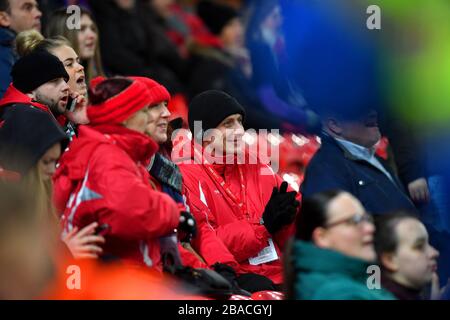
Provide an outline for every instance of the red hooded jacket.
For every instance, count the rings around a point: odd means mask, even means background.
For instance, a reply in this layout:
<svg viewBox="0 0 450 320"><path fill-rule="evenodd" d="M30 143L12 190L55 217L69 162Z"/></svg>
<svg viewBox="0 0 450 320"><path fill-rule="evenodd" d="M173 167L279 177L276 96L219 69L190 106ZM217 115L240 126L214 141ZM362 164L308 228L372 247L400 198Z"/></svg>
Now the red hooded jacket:
<svg viewBox="0 0 450 320"><path fill-rule="evenodd" d="M12 82L7 89L4 95L0 100L0 115L2 115L4 108L10 105L17 104L22 104L29 105L36 108L41 110L47 112L53 116L51 110L45 105L34 101L28 96L14 87ZM61 126L65 125L68 119L63 115L59 115L56 119Z"/></svg>
<svg viewBox="0 0 450 320"><path fill-rule="evenodd" d="M241 180L238 167L239 166L243 175L243 181L245 185L248 214L244 215L238 208L230 203L217 182L210 177L202 164L195 164L180 163L179 166L183 176L183 181L187 203L198 224L199 232L193 243L193 247L209 265L219 262L231 265L237 269L238 274L254 273L269 277L276 285L283 282L281 258L285 242L295 231L293 224L283 228L273 237L260 222L265 207L271 196L273 187L281 185L282 179L274 173L268 166L261 164L235 164L213 165L214 170L223 176L226 183L234 195L241 195ZM268 239L272 239L278 256L277 260L256 265L250 264L249 259L258 255L261 250L268 246ZM267 174L261 174L262 170Z"/></svg>
<svg viewBox="0 0 450 320"><path fill-rule="evenodd" d="M43 111L47 112L51 114L50 109L45 105L32 101L32 99L28 96L17 89L11 84L10 84L1 100L0 98L0 110L1 110L8 105L17 104L23 104L30 105Z"/></svg>
<svg viewBox="0 0 450 320"><path fill-rule="evenodd" d="M147 136L117 125L103 125L92 128L87 126L79 126L79 137L74 140L60 159L60 164L54 176L54 200L57 210L62 216L63 227L66 232L77 225L79 229L94 221L106 227L102 233L105 237L106 242L103 248L104 254L120 258L125 261L141 264L161 270L160 250L158 238L167 234L177 227L179 219L179 209L175 202L167 195L152 189L149 180L149 175L145 168L146 163L157 150L157 144Z"/></svg>

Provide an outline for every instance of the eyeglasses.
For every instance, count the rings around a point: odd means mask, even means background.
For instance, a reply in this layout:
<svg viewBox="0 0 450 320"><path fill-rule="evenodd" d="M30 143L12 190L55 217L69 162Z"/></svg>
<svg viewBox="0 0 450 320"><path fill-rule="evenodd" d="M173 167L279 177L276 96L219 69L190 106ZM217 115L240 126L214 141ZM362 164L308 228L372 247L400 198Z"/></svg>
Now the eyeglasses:
<svg viewBox="0 0 450 320"><path fill-rule="evenodd" d="M364 222L368 223L373 224L374 221L372 216L367 213L363 213L365 214L356 214L348 218L334 222L330 223L325 226L325 228L329 229L329 228L342 224L346 224L352 226L359 226Z"/></svg>

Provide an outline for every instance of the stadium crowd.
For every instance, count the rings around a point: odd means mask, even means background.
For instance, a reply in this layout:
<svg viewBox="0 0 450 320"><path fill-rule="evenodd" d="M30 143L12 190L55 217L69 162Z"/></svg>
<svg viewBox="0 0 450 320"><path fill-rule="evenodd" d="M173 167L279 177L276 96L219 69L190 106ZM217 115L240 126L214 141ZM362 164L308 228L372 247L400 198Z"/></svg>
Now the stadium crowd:
<svg viewBox="0 0 450 320"><path fill-rule="evenodd" d="M0 0L0 299L192 299L427 300L450 299L450 202L445 147L426 144L438 131L427 132L397 110L393 98L407 81L387 66L414 49L411 43L388 39L365 27L367 0L353 1L353 7L333 1L277 0L67 0ZM81 278L68 285L75 265Z"/></svg>

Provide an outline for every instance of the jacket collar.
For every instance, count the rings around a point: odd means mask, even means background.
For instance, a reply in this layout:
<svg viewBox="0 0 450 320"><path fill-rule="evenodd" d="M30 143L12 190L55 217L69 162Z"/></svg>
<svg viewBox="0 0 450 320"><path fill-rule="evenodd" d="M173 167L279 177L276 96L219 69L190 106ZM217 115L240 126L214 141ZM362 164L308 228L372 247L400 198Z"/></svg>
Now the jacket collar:
<svg viewBox="0 0 450 320"><path fill-rule="evenodd" d="M367 148L359 145L350 141L338 138L335 138L335 139L339 145L340 145L354 157L358 158L359 159L371 159L375 154L375 149L374 147L370 148Z"/></svg>
<svg viewBox="0 0 450 320"><path fill-rule="evenodd" d="M402 285L390 278L384 273L382 271L381 276L381 283L384 288L388 291L392 293L397 299L402 300L422 300L421 293L421 291L416 289L409 288Z"/></svg>
<svg viewBox="0 0 450 320"><path fill-rule="evenodd" d="M8 28L2 27L0 27L0 45L7 47L12 47L14 39L15 39L16 35L16 33L12 30Z"/></svg>
<svg viewBox="0 0 450 320"><path fill-rule="evenodd" d="M324 132L322 132L321 136L320 136L322 141L322 145L329 145L340 150L343 153L344 157L350 160L355 161L364 161L370 164L371 165L369 162L361 158L356 156L350 152L334 138L332 137L328 134ZM374 155L384 166L389 172L391 174L393 174L390 169L385 166L386 161L385 160L381 158L375 153Z"/></svg>
<svg viewBox="0 0 450 320"><path fill-rule="evenodd" d="M11 83L7 89L2 99L0 99L0 108L4 107L8 105L17 104L27 104L46 112L51 113L50 109L45 105L34 101L28 96L14 87L12 83Z"/></svg>
<svg viewBox="0 0 450 320"><path fill-rule="evenodd" d="M321 135L322 146L326 145L339 151L342 152L345 158L357 162L363 162L370 166L379 170L379 169L374 166L367 160L362 159L356 156L351 153L344 147L340 144L332 137L323 131ZM404 187L402 183L399 179L397 175L392 169L390 165L383 159L375 154L374 156L389 173L397 186L401 191L405 193Z"/></svg>
<svg viewBox="0 0 450 320"><path fill-rule="evenodd" d="M333 250L325 249L320 248L311 243L299 240L296 240L293 245L294 268L298 270L325 273L342 274L358 280L364 281L367 275L366 271L370 263L363 260L345 255Z"/></svg>
<svg viewBox="0 0 450 320"><path fill-rule="evenodd" d="M322 145L329 145L340 150L344 155L345 158L355 161L356 160L360 160L360 159L356 157L347 150L347 149L337 142L337 140L325 132L323 131L320 136L321 137Z"/></svg>
<svg viewBox="0 0 450 320"><path fill-rule="evenodd" d="M53 177L54 181L60 177L65 175L72 180L79 180L83 178L86 172L92 154L101 144L115 144L130 156L134 162L144 164L156 153L158 146L155 142L146 136L132 130L117 126L102 126L92 127L85 125L79 125L78 137L70 143L68 152L64 152L60 160L60 165L55 173Z"/></svg>
<svg viewBox="0 0 450 320"><path fill-rule="evenodd" d="M112 124L114 125L102 125L92 126L91 128L98 131L104 135L106 139L111 140L113 144L115 144L122 149L137 163L147 166L149 161L158 149L158 144L149 137L134 130L131 130L123 126Z"/></svg>

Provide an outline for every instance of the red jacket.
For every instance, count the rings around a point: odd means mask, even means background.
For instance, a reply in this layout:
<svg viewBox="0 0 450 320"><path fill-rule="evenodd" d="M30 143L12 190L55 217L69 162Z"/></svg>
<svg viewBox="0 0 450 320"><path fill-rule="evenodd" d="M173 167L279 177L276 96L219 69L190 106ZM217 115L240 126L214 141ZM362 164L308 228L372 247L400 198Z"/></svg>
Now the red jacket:
<svg viewBox="0 0 450 320"><path fill-rule="evenodd" d="M47 112L51 114L50 109L45 105L32 101L32 99L28 96L17 89L11 84L10 84L2 99L0 99L0 113L1 115L1 110L8 105L17 104L23 104L30 105L43 111Z"/></svg>
<svg viewBox="0 0 450 320"><path fill-rule="evenodd" d="M49 113L50 115L54 116L49 108L45 105L34 101L28 96L14 87L13 84L10 84L0 102L0 116L3 112L3 108L9 105L16 104L22 104L29 105L36 108ZM67 123L67 119L64 115L60 115L56 117L57 122L63 127Z"/></svg>
<svg viewBox="0 0 450 320"><path fill-rule="evenodd" d="M127 261L154 267L161 271L160 250L158 238L167 234L177 227L179 218L179 210L175 202L168 196L152 189L149 180L149 175L144 166L158 148L156 143L146 136L120 126L113 125L92 127L79 126L79 137L74 140L60 159L60 164L54 176L54 199L57 210L62 216L63 227L66 232L76 225L79 229L96 220L100 225L106 225L105 236L104 254L115 256Z"/></svg>
<svg viewBox="0 0 450 320"><path fill-rule="evenodd" d="M208 175L203 165L180 163L179 166L182 173L187 203L199 226L199 233L193 244L194 249L200 254L209 265L219 262L228 264L236 268L239 274L248 273L256 273L267 277L277 284L282 283L282 270L281 255L283 251L285 241L294 233L294 224L284 228L272 237L260 221L266 205L270 197L274 186L280 186L282 179L275 174L261 175L261 169L270 167L260 164L240 164L246 187L248 216L243 215L236 206L231 205L216 182ZM234 195L241 195L240 175L236 165L223 165L219 170L223 170L224 180L229 186ZM256 256L263 248L267 247L269 238L273 238L274 245L278 256L278 260L257 265L251 265L248 259ZM215 170L220 166L214 165Z"/></svg>

